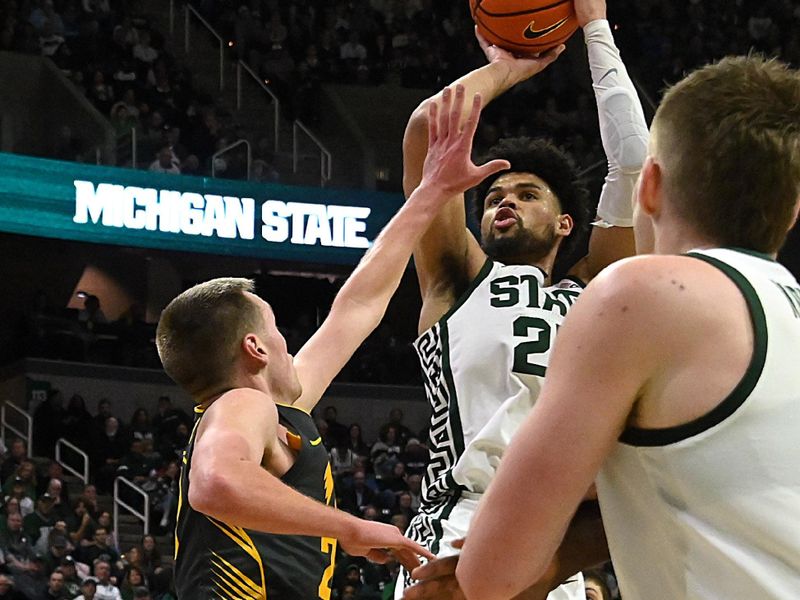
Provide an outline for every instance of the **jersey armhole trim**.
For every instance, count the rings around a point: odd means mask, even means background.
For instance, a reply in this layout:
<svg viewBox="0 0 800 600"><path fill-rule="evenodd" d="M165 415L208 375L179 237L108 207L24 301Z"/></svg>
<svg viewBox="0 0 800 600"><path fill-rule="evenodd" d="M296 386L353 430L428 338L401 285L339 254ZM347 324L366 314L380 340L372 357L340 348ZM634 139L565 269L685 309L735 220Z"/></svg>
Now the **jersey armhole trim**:
<svg viewBox="0 0 800 600"><path fill-rule="evenodd" d="M765 313L758 295L748 280L738 270L724 262L704 254L687 253L686 256L702 260L719 269L732 280L742 293L747 304L754 333L754 344L752 357L747 369L738 384L726 398L706 414L688 423L669 428L655 429L627 428L619 438L620 442L632 446L653 447L670 445L688 439L712 428L731 416L742 406L756 386L762 374L766 359L768 340L768 334Z"/></svg>
<svg viewBox="0 0 800 600"><path fill-rule="evenodd" d="M443 323L453 315L467 300L479 285L487 278L493 267L494 263L491 258L487 258L480 270L464 292L459 297L448 311L439 319L438 323Z"/></svg>
<svg viewBox="0 0 800 600"><path fill-rule="evenodd" d="M571 281L580 287L580 288L585 289L587 285L584 281L576 276L572 275L568 275L564 277L563 277L562 281L567 280Z"/></svg>

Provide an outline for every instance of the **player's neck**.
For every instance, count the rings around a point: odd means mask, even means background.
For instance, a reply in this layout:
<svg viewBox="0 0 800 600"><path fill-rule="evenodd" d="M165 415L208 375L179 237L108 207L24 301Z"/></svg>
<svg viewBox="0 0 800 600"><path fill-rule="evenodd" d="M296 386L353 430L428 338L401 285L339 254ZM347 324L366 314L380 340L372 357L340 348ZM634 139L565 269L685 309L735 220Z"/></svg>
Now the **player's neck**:
<svg viewBox="0 0 800 600"><path fill-rule="evenodd" d="M654 242L655 254L669 255L684 254L692 250L719 247L721 244L696 231L696 229L687 223L676 221L667 225L656 228L654 232Z"/></svg>

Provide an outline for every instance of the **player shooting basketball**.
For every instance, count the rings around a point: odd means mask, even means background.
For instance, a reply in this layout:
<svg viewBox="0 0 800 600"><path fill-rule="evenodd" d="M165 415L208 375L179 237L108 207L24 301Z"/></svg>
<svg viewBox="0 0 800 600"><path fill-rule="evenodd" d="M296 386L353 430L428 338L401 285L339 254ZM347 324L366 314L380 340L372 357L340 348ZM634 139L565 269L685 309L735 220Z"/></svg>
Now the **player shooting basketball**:
<svg viewBox="0 0 800 600"><path fill-rule="evenodd" d="M389 549L409 568L418 564L417 555L433 556L405 537L392 525L358 519L333 507L333 480L326 450L309 413L338 372L381 319L404 272L414 245L446 198L509 165L500 159L476 168L469 157L480 110L480 96L475 96L463 131L456 126L464 104L457 103L437 117L437 106L430 105L430 142L421 183L407 203L389 223L337 296L327 319L294 358L289 355L269 305L253 293L253 282L236 278L217 279L194 286L174 299L162 313L157 330L158 351L166 372L194 398L198 416L183 460L175 544L177 590L183 600L204 600L212 598L278 598L291 599L330 598L337 540L348 553L386 562Z"/></svg>
<svg viewBox="0 0 800 600"><path fill-rule="evenodd" d="M547 141L526 139L503 140L488 155L509 160L512 168L479 184L476 195L482 222L480 245L465 227L464 196L457 193L424 234L414 253L423 301L416 346L423 368L427 394L432 405L431 460L426 476L420 513L413 519L407 535L441 557L458 553L452 543L466 535L480 497L487 488L512 437L536 401L549 360L550 349L558 327L586 283L608 264L634 253L632 226L632 192L647 149L648 135L641 105L613 40L602 0L575 0L576 13L586 39L602 138L610 167L596 213L603 224L591 234L588 255L577 263L566 280L552 281L555 259L572 248L587 222L587 198L571 159ZM479 91L487 102L551 64L563 47L537 58L522 59L481 41L490 64L459 79L468 95ZM408 194L418 185L426 152L427 115L429 103L452 104L448 91L423 103L409 121L404 142L404 185ZM578 575L552 593L550 599L584 599L583 581ZM400 598L408 579L398 582L395 598ZM423 597L424 588L409 592L407 597ZM556 584L571 574L565 572L553 575ZM441 588L436 597L447 597Z"/></svg>

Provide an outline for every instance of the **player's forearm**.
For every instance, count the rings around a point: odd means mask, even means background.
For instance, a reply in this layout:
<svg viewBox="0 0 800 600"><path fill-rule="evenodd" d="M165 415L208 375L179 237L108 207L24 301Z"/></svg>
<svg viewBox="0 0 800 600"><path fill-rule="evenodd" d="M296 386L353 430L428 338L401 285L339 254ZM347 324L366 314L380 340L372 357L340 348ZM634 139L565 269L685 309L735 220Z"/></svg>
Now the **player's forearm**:
<svg viewBox="0 0 800 600"><path fill-rule="evenodd" d="M597 103L601 137L608 162L608 172L598 207L598 216L608 224L623 227L630 227L632 223L632 196L638 175L647 153L649 134L642 106L633 83L617 49L607 19L597 19L587 24L584 29L594 90Z"/></svg>
<svg viewBox="0 0 800 600"><path fill-rule="evenodd" d="M381 233L354 272L337 295L331 311L347 311L353 304L358 308L362 327L366 328L365 337L378 323L382 317L390 300L398 286L414 248L425 230L443 204L443 193L436 186L424 184L416 189L409 199Z"/></svg>
<svg viewBox="0 0 800 600"><path fill-rule="evenodd" d="M346 538L357 522L355 517L303 495L264 470L260 465L245 461L230 465L216 465L216 474L206 475L210 469L204 472L192 472L193 478L189 491L189 502L195 510L231 525L268 533L342 538Z"/></svg>

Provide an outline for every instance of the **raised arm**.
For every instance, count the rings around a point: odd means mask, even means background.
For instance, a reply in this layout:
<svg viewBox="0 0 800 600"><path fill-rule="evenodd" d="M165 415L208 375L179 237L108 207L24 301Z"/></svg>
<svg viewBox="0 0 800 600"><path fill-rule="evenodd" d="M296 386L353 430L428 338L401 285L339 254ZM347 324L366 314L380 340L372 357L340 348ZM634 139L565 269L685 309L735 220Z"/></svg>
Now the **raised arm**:
<svg viewBox="0 0 800 600"><path fill-rule="evenodd" d="M632 198L637 179L647 154L649 134L640 100L614 41L606 15L606 0L575 0L576 12L586 40L590 69L597 106L602 142L608 162L608 171L599 202L596 222L590 237L588 255L577 264L572 273L587 282L608 265L618 260L635 254L632 226L633 203Z"/></svg>
<svg viewBox="0 0 800 600"><path fill-rule="evenodd" d="M419 325L420 332L426 330L447 311L455 300L460 288L478 273L486 258L474 236L467 230L463 190L450 197L421 237L414 251L414 259L423 301ZM467 98L477 93L481 95L485 105L518 83L532 77L553 62L563 50L563 45L539 58L520 59L478 38L490 63L458 79L454 84L464 86ZM421 181L428 143L428 122L429 106L433 103L442 104L448 89L422 102L409 119L403 141L403 185L407 198ZM461 120L467 117L468 108L462 115Z"/></svg>
<svg viewBox="0 0 800 600"><path fill-rule="evenodd" d="M198 429L189 475L190 483L188 499L192 508L216 519L242 527L270 533L330 537L340 540L349 553L362 555L380 561L386 548L393 549L403 562L416 563L415 553L428 556L424 549L406 543L396 528L375 523L378 527L303 495L278 479L281 474L268 471L273 465L272 456L278 449L278 414L275 404L256 390L240 389L228 393L216 400L207 411Z"/></svg>
<svg viewBox="0 0 800 600"><path fill-rule="evenodd" d="M304 392L294 405L307 411L314 407L332 380L370 333L377 327L400 281L415 245L447 199L476 184L492 174L509 167L507 160L496 160L477 168L470 159L473 137L481 110L481 96L475 95L470 105L470 111L462 131L458 127L464 109L465 88L458 85L454 92L445 95L441 109L435 102L429 105L427 156L424 163L421 183L382 232L335 298L330 313L319 329L297 354L294 363Z"/></svg>

